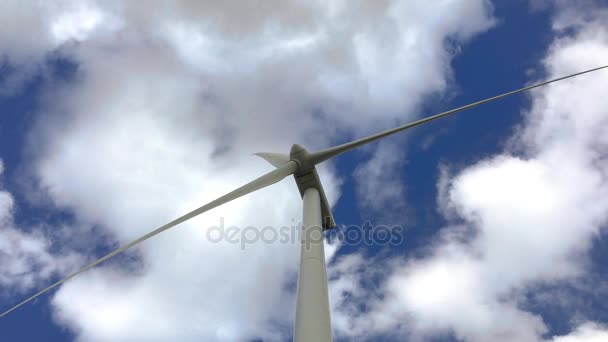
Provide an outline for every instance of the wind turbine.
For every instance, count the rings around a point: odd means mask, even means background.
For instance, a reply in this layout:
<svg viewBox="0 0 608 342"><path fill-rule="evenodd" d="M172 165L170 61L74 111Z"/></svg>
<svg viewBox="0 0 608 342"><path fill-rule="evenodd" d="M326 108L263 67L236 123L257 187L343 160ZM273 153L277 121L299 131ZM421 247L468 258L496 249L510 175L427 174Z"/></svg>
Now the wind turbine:
<svg viewBox="0 0 608 342"><path fill-rule="evenodd" d="M188 213L130 242L47 287L2 313L0 318L41 295L80 274L140 243L162 232L203 213L233 200L281 181L288 176L293 175L303 201L303 223L301 241L294 334L294 342L310 341L319 342L332 341L332 335L323 239L323 232L334 227L335 222L321 182L315 166L340 154L391 135L428 122L487 103L545 85L595 71L608 67L606 65L525 87L450 110L356 140L316 152L310 153L297 143L292 146L289 155L274 153L256 153L259 157L263 158L276 168L274 170ZM321 238L313 239L314 234Z"/></svg>

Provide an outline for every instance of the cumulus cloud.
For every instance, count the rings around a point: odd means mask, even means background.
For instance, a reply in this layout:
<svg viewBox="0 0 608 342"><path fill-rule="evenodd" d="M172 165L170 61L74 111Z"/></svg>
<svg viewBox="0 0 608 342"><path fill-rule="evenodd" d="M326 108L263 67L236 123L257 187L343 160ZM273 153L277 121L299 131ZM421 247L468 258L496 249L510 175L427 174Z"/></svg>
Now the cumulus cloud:
<svg viewBox="0 0 608 342"><path fill-rule="evenodd" d="M31 171L55 206L72 210L80 221L105 228L118 243L124 243L268 170L268 166L248 155L259 151L286 152L294 141L316 149L337 140L336 133L358 134L412 118L404 113L413 111L425 95L446 90L450 79L449 63L456 46L494 25L488 1L445 1L430 7L426 1L347 2L339 1L272 1L256 7L242 2L156 1L141 3L116 1L48 2L31 4L5 3L0 15L8 29L1 32L2 51L14 67L42 60L52 52L78 65L73 81L47 90L45 110L31 139L37 147ZM75 332L80 340L124 341L157 340L246 340L258 337L279 341L290 333L293 314L293 288L298 256L296 244L248 244L245 250L227 243L214 244L205 239L205 229L224 220L226 226L292 225L299 220L300 200L294 185L287 181L229 204L146 243L131 254L140 261L139 267L111 264L82 275L62 287L53 298L55 318ZM337 199L339 182L330 164L320 170L330 199ZM16 33L29 38L15 41Z"/></svg>
<svg viewBox="0 0 608 342"><path fill-rule="evenodd" d="M25 3L17 1L5 1L0 4L0 19L3 23L3 29L0 33L0 67L4 71L0 81L0 95L10 95L16 93L31 79L46 72L46 60L55 58L58 51L64 44L85 39L95 32L105 30L117 24L104 17L99 7L90 1L81 1L70 0L66 1L50 1Z"/></svg>
<svg viewBox="0 0 608 342"><path fill-rule="evenodd" d="M555 342L599 342L604 341L608 339L608 329L601 325L593 323L587 323L580 326L572 333L568 335L556 337L552 340Z"/></svg>
<svg viewBox="0 0 608 342"><path fill-rule="evenodd" d="M30 290L42 280L45 280L54 275L61 275L79 265L82 261L75 253L56 254L51 252L51 241L41 232L26 233L20 228L15 226L13 221L14 201L13 196L7 191L0 187L0 263L2 267L0 271L0 285L5 289L14 288L16 293L22 295L26 290ZM3 168L3 163L0 158L0 176L2 176ZM3 291L2 295L7 295L8 291Z"/></svg>
<svg viewBox="0 0 608 342"><path fill-rule="evenodd" d="M542 316L526 309L525 294L536 285L574 281L588 273L586 256L592 240L607 223L608 201L608 164L605 153L608 124L608 99L602 95L608 84L604 72L549 86L532 92L532 105L526 117L525 125L512 141L523 155L508 150L501 154L479 162L452 176L445 172L439 182L441 211L455 223L443 229L439 239L426 257L391 265L393 272L384 283L385 297L372 303L374 310L357 316L347 311L352 326L361 323L376 333L405 326L409 332L421 338L449 334L466 341L542 341L548 330ZM599 10L592 15L587 12L578 15L586 20L572 20L572 8L567 8L570 26L565 24L563 15L557 15L554 27L558 34L543 62L548 79L604 64L608 57L608 31L605 24L606 12ZM555 341L590 341L603 338L605 330L591 324L583 324L568 336L556 337ZM570 34L562 34L564 29L570 30ZM348 335L352 332L346 329L342 333Z"/></svg>

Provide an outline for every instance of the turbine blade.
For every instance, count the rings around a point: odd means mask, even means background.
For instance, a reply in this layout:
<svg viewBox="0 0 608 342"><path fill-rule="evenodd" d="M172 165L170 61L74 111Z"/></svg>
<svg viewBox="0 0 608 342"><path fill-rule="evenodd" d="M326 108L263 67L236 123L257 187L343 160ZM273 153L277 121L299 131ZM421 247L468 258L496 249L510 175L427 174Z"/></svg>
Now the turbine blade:
<svg viewBox="0 0 608 342"><path fill-rule="evenodd" d="M466 105L431 116L391 129L381 132L340 145L319 151L311 154L311 159L315 165L334 157L340 154L361 146L413 127L462 111L484 104L538 87L584 74L603 69L608 67L608 65L603 66L583 71L525 87Z"/></svg>
<svg viewBox="0 0 608 342"><path fill-rule="evenodd" d="M271 153L262 152L258 153L253 154L260 157L261 157L272 165L276 167L280 167L288 162L290 157L288 155L277 153Z"/></svg>
<svg viewBox="0 0 608 342"><path fill-rule="evenodd" d="M19 303L1 314L0 317L4 316L41 295L80 274L109 259L142 242L164 231L203 213L233 200L278 182L286 177L295 173L298 167L296 163L292 161L238 188L233 191L214 200L172 221L142 236L115 250L75 272L67 276Z"/></svg>

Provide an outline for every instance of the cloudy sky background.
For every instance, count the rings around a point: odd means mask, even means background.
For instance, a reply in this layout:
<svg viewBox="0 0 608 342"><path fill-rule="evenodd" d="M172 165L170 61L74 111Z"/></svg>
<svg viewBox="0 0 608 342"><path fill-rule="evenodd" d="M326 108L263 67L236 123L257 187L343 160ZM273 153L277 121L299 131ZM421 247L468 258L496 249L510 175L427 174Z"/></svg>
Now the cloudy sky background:
<svg viewBox="0 0 608 342"><path fill-rule="evenodd" d="M0 302L5 309L86 262L268 171L270 166L250 154L261 151L286 152L294 141L314 150L530 83L608 63L608 7L593 1L518 1L511 5L479 1L367 1L170 2L157 0L141 3L117 1L3 2L0 6L0 51L3 60L0 72ZM492 105L355 152L321 167L321 175L339 223L400 224L406 229L403 246L348 246L334 243L327 246L334 333L337 340L494 341L590 342L608 339L608 307L600 299L608 293L605 244L608 213L608 74L604 71L546 87L500 105ZM234 244L208 242L204 230L220 223L237 226L298 225L302 203L293 181L287 180L208 213L144 243L140 247L74 279L56 291L0 320L0 329L14 340L89 341L241 341L290 339L293 323L298 244L248 244L244 250Z"/></svg>

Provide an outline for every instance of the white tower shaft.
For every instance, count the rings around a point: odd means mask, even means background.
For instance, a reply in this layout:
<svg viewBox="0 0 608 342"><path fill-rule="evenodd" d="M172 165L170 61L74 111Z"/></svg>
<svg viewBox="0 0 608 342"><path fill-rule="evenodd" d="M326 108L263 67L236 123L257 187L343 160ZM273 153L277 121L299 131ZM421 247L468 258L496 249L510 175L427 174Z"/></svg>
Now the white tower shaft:
<svg viewBox="0 0 608 342"><path fill-rule="evenodd" d="M303 202L303 224L301 238L301 244L300 265L298 277L296 313L294 335L294 342L329 342L333 340L332 336L326 268L325 261L323 231L321 216L321 201L319 191L315 188L309 188L304 191Z"/></svg>

